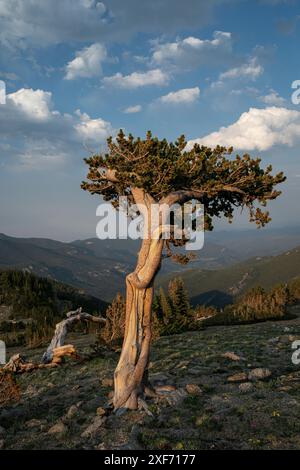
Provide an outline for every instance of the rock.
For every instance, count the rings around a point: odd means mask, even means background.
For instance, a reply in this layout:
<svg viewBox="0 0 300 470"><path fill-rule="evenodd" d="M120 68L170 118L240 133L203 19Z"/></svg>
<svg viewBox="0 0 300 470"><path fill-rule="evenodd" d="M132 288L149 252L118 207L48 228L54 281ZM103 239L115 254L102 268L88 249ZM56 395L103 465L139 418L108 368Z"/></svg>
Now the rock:
<svg viewBox="0 0 300 470"><path fill-rule="evenodd" d="M104 416L106 414L106 410L102 407L98 407L96 411L96 414L100 416Z"/></svg>
<svg viewBox="0 0 300 470"><path fill-rule="evenodd" d="M42 425L46 423L46 421L45 420L35 419L33 418L25 423L25 427L29 429L41 427Z"/></svg>
<svg viewBox="0 0 300 470"><path fill-rule="evenodd" d="M237 361L241 360L241 357L239 356L233 352L228 351L223 354L222 353L222 357L229 359L233 361Z"/></svg>
<svg viewBox="0 0 300 470"><path fill-rule="evenodd" d="M92 437L96 436L98 432L106 421L106 417L104 416L96 416L93 421L91 425L89 425L81 435L81 437L87 438L88 437Z"/></svg>
<svg viewBox="0 0 300 470"><path fill-rule="evenodd" d="M81 388L81 385L77 384L70 389L73 391L75 391Z"/></svg>
<svg viewBox="0 0 300 470"><path fill-rule="evenodd" d="M190 395L199 396L202 394L202 390L197 384L191 383L189 384L187 384L185 388L186 388L186 390Z"/></svg>
<svg viewBox="0 0 300 470"><path fill-rule="evenodd" d="M114 397L114 391L110 391L108 394L108 398L111 399Z"/></svg>
<svg viewBox="0 0 300 470"><path fill-rule="evenodd" d="M0 450L4 448L5 443L4 439L0 439Z"/></svg>
<svg viewBox="0 0 300 470"><path fill-rule="evenodd" d="M228 382L242 382L247 380L247 374L245 372L241 372L233 375L227 378Z"/></svg>
<svg viewBox="0 0 300 470"><path fill-rule="evenodd" d="M277 389L282 392L287 392L291 390L293 388L290 386L283 386Z"/></svg>
<svg viewBox="0 0 300 470"><path fill-rule="evenodd" d="M186 368L187 368L187 367L189 363L189 361L180 361L175 367L179 369Z"/></svg>
<svg viewBox="0 0 300 470"><path fill-rule="evenodd" d="M105 446L104 442L101 442L101 443L97 445L94 447L96 451L97 450L107 450Z"/></svg>
<svg viewBox="0 0 300 470"><path fill-rule="evenodd" d="M159 385L155 387L155 391L158 392L163 392L161 393L167 392L171 392L177 389L176 388L176 387L172 385Z"/></svg>
<svg viewBox="0 0 300 470"><path fill-rule="evenodd" d="M61 435L65 434L67 431L67 427L63 422L59 422L54 425L48 430L48 434L52 434Z"/></svg>
<svg viewBox="0 0 300 470"><path fill-rule="evenodd" d="M75 417L78 413L78 407L76 405L72 405L69 409L66 414L66 418L69 419L71 419Z"/></svg>
<svg viewBox="0 0 300 470"><path fill-rule="evenodd" d="M6 434L6 432L5 427L4 429L1 425L0 427L0 438L4 437Z"/></svg>
<svg viewBox="0 0 300 470"><path fill-rule="evenodd" d="M103 387L113 387L114 383L113 379L111 378L106 378L102 379L101 383Z"/></svg>
<svg viewBox="0 0 300 470"><path fill-rule="evenodd" d="M183 399L187 397L187 392L182 388L181 388L167 394L166 397L167 402L172 406L175 406L179 404L183 401Z"/></svg>
<svg viewBox="0 0 300 470"><path fill-rule="evenodd" d="M240 392L245 393L249 392L253 387L253 384L250 382L244 382L239 385L239 388Z"/></svg>
<svg viewBox="0 0 300 470"><path fill-rule="evenodd" d="M249 372L248 377L249 380L257 380L264 379L271 376L272 374L270 370L265 368L256 368L254 369L253 369Z"/></svg>

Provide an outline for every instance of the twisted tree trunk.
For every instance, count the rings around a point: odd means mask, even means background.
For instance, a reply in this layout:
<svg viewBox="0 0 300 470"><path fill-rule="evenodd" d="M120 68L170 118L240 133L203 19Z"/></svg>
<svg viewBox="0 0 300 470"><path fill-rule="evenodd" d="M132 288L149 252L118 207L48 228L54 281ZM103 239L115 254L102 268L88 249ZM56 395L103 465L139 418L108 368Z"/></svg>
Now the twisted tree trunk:
<svg viewBox="0 0 300 470"><path fill-rule="evenodd" d="M135 189L133 194L141 212L148 223L145 229L144 238L135 271L126 277L126 319L124 340L120 358L114 376L115 389L114 394L114 409L137 409L140 401L143 397L145 387L148 381L148 368L151 339L151 327L153 292L153 283L160 266L164 241L161 237L163 227L161 218L156 227L151 226L151 220L150 208L152 201L149 196L141 190Z"/></svg>

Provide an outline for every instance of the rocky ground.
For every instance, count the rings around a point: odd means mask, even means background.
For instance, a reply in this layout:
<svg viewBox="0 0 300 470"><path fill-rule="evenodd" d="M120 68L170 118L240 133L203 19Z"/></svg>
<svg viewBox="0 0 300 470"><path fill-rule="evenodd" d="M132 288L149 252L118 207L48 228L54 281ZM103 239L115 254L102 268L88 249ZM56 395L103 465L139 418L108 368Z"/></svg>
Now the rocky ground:
<svg viewBox="0 0 300 470"><path fill-rule="evenodd" d="M17 377L22 393L20 401L0 409L0 449L162 449L300 449L300 366L292 363L292 342L300 338L300 316L293 320L237 326L211 327L195 332L161 338L153 344L150 368L150 380L161 388L161 399L147 401L152 417L144 412L129 412L121 416L106 413L105 405L112 392L112 376L119 354L113 352L80 361L70 361L56 369L38 370ZM81 352L87 351L93 338L86 336L69 338ZM39 359L43 350L26 351L27 357Z"/></svg>

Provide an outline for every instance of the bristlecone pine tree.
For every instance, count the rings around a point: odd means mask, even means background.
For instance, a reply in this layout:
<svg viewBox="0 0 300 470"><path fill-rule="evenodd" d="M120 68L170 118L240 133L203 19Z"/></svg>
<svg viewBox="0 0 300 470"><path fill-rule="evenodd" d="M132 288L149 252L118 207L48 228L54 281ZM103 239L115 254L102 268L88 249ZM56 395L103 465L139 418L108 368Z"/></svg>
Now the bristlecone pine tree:
<svg viewBox="0 0 300 470"><path fill-rule="evenodd" d="M180 205L192 201L198 201L205 206L205 230L212 230L212 218L223 216L231 220L235 208L248 208L251 221L262 227L270 221L269 213L261 210L256 204L265 206L268 200L273 200L281 193L274 188L286 179L283 174L271 175L272 167L260 168L261 159L253 159L248 155L231 157L232 149L218 146L213 149L195 144L192 149L187 150L184 135L174 142L153 138L149 131L144 140L130 136L126 137L121 130L116 139L108 138L108 153L101 155L95 155L85 161L89 165L88 182L82 182L82 188L93 194L98 194L118 208L120 196L127 196L129 203L137 205L145 223L145 231L135 270L126 277L126 316L124 340L121 355L115 372L114 409L137 409L143 402L143 398L148 378L148 367L151 336L151 309L153 297L153 282L160 267L163 256L174 256L170 248L185 244L186 236L179 240L172 228L170 237L167 241L163 237L171 206L176 203ZM153 203L161 205L161 214L156 226L150 223L151 207ZM183 262L187 261L181 254L177 259Z"/></svg>

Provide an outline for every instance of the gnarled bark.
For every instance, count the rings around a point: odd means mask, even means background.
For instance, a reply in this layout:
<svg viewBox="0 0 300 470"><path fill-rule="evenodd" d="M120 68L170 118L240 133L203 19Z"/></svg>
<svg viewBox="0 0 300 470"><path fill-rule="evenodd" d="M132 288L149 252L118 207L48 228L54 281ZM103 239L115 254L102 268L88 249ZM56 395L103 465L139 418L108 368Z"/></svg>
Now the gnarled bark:
<svg viewBox="0 0 300 470"><path fill-rule="evenodd" d="M115 389L113 402L115 410L126 409L137 409L144 394L144 389L147 385L148 379L148 374L147 370L149 358L151 339L151 324L153 293L153 283L160 266L164 241L161 237L163 219L154 232L158 233L151 232L150 210L151 198L141 190L133 189L133 194L142 214L147 221L145 228L144 238L135 271L126 277L126 315L125 334L120 358L114 376Z"/></svg>

